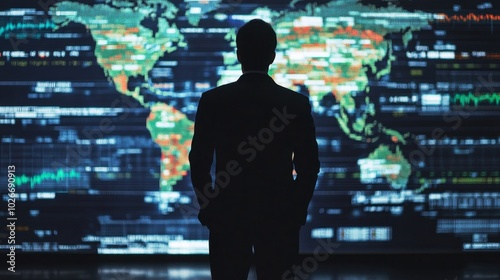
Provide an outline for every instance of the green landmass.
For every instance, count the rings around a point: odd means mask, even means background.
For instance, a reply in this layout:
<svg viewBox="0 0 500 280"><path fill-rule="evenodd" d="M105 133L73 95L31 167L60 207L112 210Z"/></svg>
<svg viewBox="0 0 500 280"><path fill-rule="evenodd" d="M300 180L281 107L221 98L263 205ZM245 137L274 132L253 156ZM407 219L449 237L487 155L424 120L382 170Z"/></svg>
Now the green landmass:
<svg viewBox="0 0 500 280"><path fill-rule="evenodd" d="M174 185L186 175L189 168L189 158L188 158L194 127L193 122L188 119L185 115L171 106L161 103L157 103L151 107L151 112L147 120L147 127L151 134L153 141L161 147L162 154L161 158L160 191L172 191Z"/></svg>
<svg viewBox="0 0 500 280"><path fill-rule="evenodd" d="M326 111L322 104L322 99L332 93L339 107L335 117L343 133L353 140L368 143L374 143L384 138L389 139L397 145L406 145L408 134L387 127L377 119L377 111L371 99L368 74L372 74L378 79L391 73L392 62L396 59L392 53L392 42L386 35L400 32L404 47L411 41L414 32L428 26L433 15L419 11L407 11L390 3L385 7L377 7L370 5L363 5L355 0L333 1L323 5L309 4L302 10L277 14L271 10L268 14L274 15L270 21L275 28L278 38L277 54L275 62L270 68L269 73L277 83L297 91L301 85L307 88L314 111L320 113ZM234 54L228 53L223 55L227 67L218 83L221 84L233 81L237 78L239 68ZM406 184L403 173L396 179L388 178L394 188L402 188ZM361 94L366 95L363 99L355 97ZM252 13L257 17L257 12ZM258 12L262 14L262 9Z"/></svg>
<svg viewBox="0 0 500 280"><path fill-rule="evenodd" d="M177 7L165 0L163 4L169 12L165 12L162 17L158 18L158 31L154 34L153 30L145 27L140 23L153 12L144 8L124 8L118 9L102 4L91 6L74 2L59 2L51 10L53 14L52 19L57 26L56 30L72 22L83 24L90 32L96 43L95 54L98 64L104 69L105 75L113 81L117 91L132 97L141 103L144 107L148 107L138 87L132 90L128 90L128 82L131 77L144 76L147 81L148 74L160 57L167 53L173 52L179 47L185 47L184 37L177 28L175 24L171 24L167 21L173 18L177 12Z"/></svg>
<svg viewBox="0 0 500 280"><path fill-rule="evenodd" d="M361 166L361 172L375 172L380 177L384 177L393 189L402 189L406 188L411 171L411 166L402 153L398 145L396 146L395 151L391 151L390 147L382 144L375 149L366 159L373 161L374 166L367 166L365 171L363 166Z"/></svg>
<svg viewBox="0 0 500 280"><path fill-rule="evenodd" d="M186 10L185 14L188 19L189 23L194 26L198 26L199 22L202 18L204 14L214 11L218 9L222 0L212 0L210 1L185 1L186 3Z"/></svg>
<svg viewBox="0 0 500 280"><path fill-rule="evenodd" d="M188 154L193 133L193 123L183 114L174 108L164 103L147 103L141 93L141 88L160 94L160 92L147 83L149 73L160 58L166 54L187 46L183 36L175 24L168 22L175 19L178 9L169 1L149 0L133 6L130 1L107 1L111 6L103 4L91 6L75 2L68 1L57 3L52 9L52 20L57 25L56 30L65 26L71 22L82 24L88 29L96 43L95 54L98 63L103 69L105 74L114 84L117 91L134 98L143 106L151 110L146 126L150 132L153 140L161 147L162 157L160 169L160 191L171 191L174 185L185 176L189 167ZM144 77L143 84L133 89L127 88L131 77ZM142 25L142 21L148 17L157 21L156 32ZM158 6L163 11L160 15L156 14Z"/></svg>

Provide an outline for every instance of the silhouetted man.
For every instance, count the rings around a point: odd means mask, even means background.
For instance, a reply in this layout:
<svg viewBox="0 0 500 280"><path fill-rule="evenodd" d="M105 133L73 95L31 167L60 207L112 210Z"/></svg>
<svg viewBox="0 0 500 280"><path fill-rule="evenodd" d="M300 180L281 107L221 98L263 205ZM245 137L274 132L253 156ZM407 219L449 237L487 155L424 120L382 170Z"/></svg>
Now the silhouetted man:
<svg viewBox="0 0 500 280"><path fill-rule="evenodd" d="M247 279L253 255L258 278L268 280L281 279L284 272L288 271L296 260L299 248L299 230L306 220L308 205L313 194L319 170L318 151L310 105L307 97L277 85L267 73L269 66L274 61L277 42L276 34L271 26L262 20L252 20L240 28L237 34L237 57L242 66L243 75L235 82L204 92L200 100L195 122L195 130L190 155L191 177L200 207L198 218L210 230L209 245L209 254L212 278L232 280ZM215 176L211 176L211 168L215 152ZM296 178L292 173L295 168Z"/></svg>

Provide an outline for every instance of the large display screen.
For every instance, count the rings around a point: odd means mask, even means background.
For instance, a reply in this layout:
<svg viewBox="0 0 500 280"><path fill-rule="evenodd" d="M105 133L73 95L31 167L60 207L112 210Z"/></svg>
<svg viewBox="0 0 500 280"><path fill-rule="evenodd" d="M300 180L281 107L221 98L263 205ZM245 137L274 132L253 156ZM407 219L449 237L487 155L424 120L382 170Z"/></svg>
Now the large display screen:
<svg viewBox="0 0 500 280"><path fill-rule="evenodd" d="M169 0L99 0L93 1L47 0L34 1L2 0L0 7L0 218L5 225L0 234L1 251L108 254L208 254L208 230L197 222L198 207L191 184L188 158L198 100L204 91L236 80L242 73L235 54L235 36L238 28L251 19L260 18L272 24L278 34L277 56L268 73L279 84L309 96L317 129L321 169L307 221L301 232L301 253L312 253L326 244L335 245L334 253L372 253L500 251L500 6L496 1L388 1L333 0L329 1Z"/></svg>

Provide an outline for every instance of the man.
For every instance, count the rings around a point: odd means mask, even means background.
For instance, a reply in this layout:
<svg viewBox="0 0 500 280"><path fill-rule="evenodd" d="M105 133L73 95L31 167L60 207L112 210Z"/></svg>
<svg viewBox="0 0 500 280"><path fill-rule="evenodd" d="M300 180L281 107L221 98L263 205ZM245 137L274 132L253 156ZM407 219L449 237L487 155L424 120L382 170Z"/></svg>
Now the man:
<svg viewBox="0 0 500 280"><path fill-rule="evenodd" d="M296 260L299 249L299 230L306 220L308 205L313 194L319 170L318 150L310 105L307 97L277 85L267 73L269 66L274 61L277 42L274 30L267 22L255 19L242 26L237 33L237 55L244 74L235 82L204 92L200 100L195 121L195 130L190 155L191 177L200 207L198 218L210 230L209 251L212 279L246 280L253 256L258 279L282 279L282 274L291 275L288 271ZM215 179L210 173L215 152ZM295 179L293 173L294 168L296 172Z"/></svg>

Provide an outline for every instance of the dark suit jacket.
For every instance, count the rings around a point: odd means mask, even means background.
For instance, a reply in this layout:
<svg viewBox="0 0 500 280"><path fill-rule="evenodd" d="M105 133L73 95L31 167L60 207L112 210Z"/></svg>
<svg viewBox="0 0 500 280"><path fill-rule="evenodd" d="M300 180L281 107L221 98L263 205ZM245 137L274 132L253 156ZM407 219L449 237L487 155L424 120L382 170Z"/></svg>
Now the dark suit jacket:
<svg viewBox="0 0 500 280"><path fill-rule="evenodd" d="M200 205L199 220L205 226L243 225L259 222L282 223L300 225L305 223L308 205L313 194L319 170L318 150L315 134L315 128L311 113L311 108L307 97L278 85L269 76L262 73L246 73L241 76L238 81L204 92L200 100L195 121L195 130L189 157L191 166L191 179ZM215 175L210 171L215 153ZM292 173L295 167L296 178Z"/></svg>

